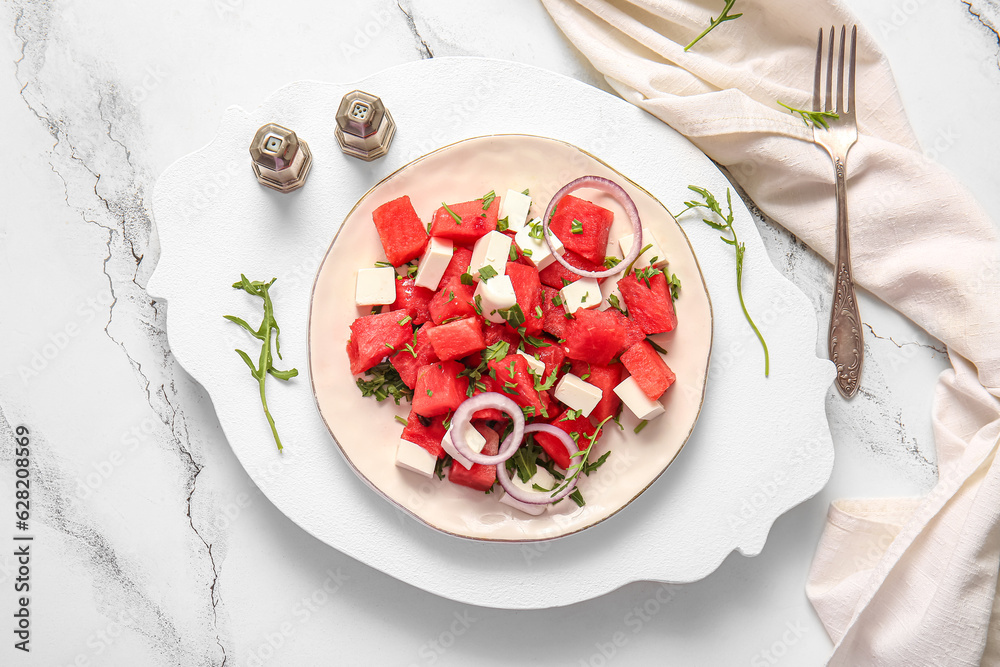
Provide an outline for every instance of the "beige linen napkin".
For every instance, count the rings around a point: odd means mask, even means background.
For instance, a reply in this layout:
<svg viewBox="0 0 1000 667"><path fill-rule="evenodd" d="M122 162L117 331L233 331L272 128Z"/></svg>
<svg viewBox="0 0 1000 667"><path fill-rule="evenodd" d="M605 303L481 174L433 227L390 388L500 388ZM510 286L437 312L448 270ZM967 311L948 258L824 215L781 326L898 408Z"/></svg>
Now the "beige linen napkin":
<svg viewBox="0 0 1000 667"><path fill-rule="evenodd" d="M906 118L887 61L860 25L857 95L860 138L848 159L849 205L855 278L863 286L948 345L953 365L939 380L933 414L940 482L926 498L838 501L832 505L806 590L836 646L830 665L976 665L993 647L1000 629L994 609L1000 563L1000 459L995 459L1000 428L1000 245L996 226L951 174L921 153ZM830 159L811 140L811 128L776 105L776 99L800 108L810 108L817 28L857 22L836 0L804 4L799 0L740 1L735 9L745 16L719 26L686 54L682 48L722 10L723 0L542 0L555 22L621 96L667 122L727 169L762 210L829 260L834 254L835 206Z"/></svg>

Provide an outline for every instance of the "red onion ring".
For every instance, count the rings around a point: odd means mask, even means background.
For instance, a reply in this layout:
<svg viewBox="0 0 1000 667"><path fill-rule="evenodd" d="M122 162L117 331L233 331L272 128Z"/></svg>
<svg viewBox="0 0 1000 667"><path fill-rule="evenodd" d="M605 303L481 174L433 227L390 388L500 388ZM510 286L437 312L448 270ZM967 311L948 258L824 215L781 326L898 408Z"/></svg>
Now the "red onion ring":
<svg viewBox="0 0 1000 667"><path fill-rule="evenodd" d="M497 478L506 493L516 500L527 504L538 505L551 504L566 497L572 493L576 486L579 476L575 477L566 484L565 488L553 495L552 491L525 491L516 486L508 474L505 465L498 465L496 471ZM579 450L578 446L566 432L550 424L530 424L524 428L524 433L543 432L555 437L565 444L572 458Z"/></svg>
<svg viewBox="0 0 1000 667"><path fill-rule="evenodd" d="M502 464L515 453L524 436L525 423L522 410L513 400L497 392L485 392L464 400L456 410L452 420L451 437L453 445L462 456L473 463L484 465ZM473 414L487 408L495 408L509 415L513 424L513 431L503 443L497 455L487 455L473 451L468 445L464 437L458 437L459 433L464 435L466 428L470 428Z"/></svg>
<svg viewBox="0 0 1000 667"><path fill-rule="evenodd" d="M549 203L542 218L543 237L553 257L571 272L584 277L595 278L606 278L621 272L638 257L642 248L642 231L641 222L635 203L620 185L606 178L591 175L577 178L558 190ZM555 250L549 223L557 204L564 196L582 188L593 188L610 195L624 208L631 222L633 234L633 242L629 252L623 260L616 266L603 271L586 271L573 266Z"/></svg>

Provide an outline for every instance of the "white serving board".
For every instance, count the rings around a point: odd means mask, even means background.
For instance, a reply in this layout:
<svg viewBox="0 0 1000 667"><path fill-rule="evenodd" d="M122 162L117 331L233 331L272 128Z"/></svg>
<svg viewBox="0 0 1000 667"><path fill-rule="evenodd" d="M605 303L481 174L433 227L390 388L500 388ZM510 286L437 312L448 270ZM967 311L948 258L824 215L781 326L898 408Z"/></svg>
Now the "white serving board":
<svg viewBox="0 0 1000 667"><path fill-rule="evenodd" d="M294 83L276 92L256 110L228 109L214 142L168 167L154 188L153 209L162 254L148 287L150 294L168 303L168 338L177 360L209 392L233 451L265 495L295 523L337 549L410 584L462 602L501 608L546 608L587 600L637 580L690 582L710 574L733 549L750 556L760 552L775 518L818 492L828 480L833 464L833 448L823 401L833 377L832 364L815 356L817 323L810 301L771 265L748 210L736 198L736 227L748 250L743 273L745 298L771 350L771 374L765 379L761 348L742 316L736 292L734 252L694 214L680 218L707 279L715 320L712 364L704 407L694 434L676 461L648 490L612 519L567 538L536 544L499 544L463 540L434 531L386 502L357 477L344 460L319 416L309 383L306 348L309 303L314 274L338 227L357 200L374 184L417 156L463 138L496 133L524 133L561 139L598 156L674 210L688 197L687 183L700 184L722 196L729 183L708 158L674 130L626 102L574 80L520 64L485 59L445 58L408 63L351 84ZM282 335L283 368L296 365L302 375L286 384L269 380L268 401L286 447L279 455L260 407L256 384L232 348L240 346L256 358L257 345L221 315L259 313L260 300L229 287L243 272L252 279L279 278L272 291ZM333 134L334 114L343 94L357 87L380 96L398 123L389 155L371 164L342 155ZM248 145L257 127L273 121L294 129L310 146L315 160L305 188L284 195L259 186L250 168Z"/></svg>

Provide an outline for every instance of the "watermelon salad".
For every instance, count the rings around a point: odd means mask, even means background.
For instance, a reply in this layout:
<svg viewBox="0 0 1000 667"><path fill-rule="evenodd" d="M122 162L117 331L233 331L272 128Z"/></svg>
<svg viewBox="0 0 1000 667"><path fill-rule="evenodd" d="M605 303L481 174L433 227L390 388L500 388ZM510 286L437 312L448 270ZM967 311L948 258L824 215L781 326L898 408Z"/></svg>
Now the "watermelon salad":
<svg viewBox="0 0 1000 667"><path fill-rule="evenodd" d="M678 325L673 303L681 284L663 271L668 259L651 231L642 227L634 205L621 186L597 177L585 177L566 186L554 197L541 218L532 218L531 192L510 190L502 197L492 191L474 200L441 205L425 223L406 196L381 204L372 214L386 259L357 271L356 304L368 312L351 323L346 353L362 395L411 406L396 444L395 464L403 470L496 495L502 503L531 516L568 497L580 505L586 503L576 484L581 475L591 475L612 455L598 444L605 429L616 427L623 406L641 420L635 432L665 412L661 399L676 380L659 347L648 336L672 331ZM608 192L626 208L633 233L612 239L613 212L569 192L592 187ZM617 281L606 300L602 295L602 283Z"/></svg>

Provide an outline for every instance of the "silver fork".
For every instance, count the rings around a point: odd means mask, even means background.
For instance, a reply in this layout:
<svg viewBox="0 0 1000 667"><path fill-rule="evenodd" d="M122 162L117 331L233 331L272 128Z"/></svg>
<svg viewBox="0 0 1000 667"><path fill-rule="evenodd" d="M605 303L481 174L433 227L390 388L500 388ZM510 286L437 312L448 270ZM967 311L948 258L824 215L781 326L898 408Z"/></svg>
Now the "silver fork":
<svg viewBox="0 0 1000 667"><path fill-rule="evenodd" d="M823 61L823 29L819 29L813 96L813 112L835 112L839 116L828 120L828 129L814 123L814 141L828 152L833 162L836 176L837 222L836 230L835 287L829 334L829 358L836 365L836 387L845 398L853 398L858 388L864 359L863 354L864 349L860 318L852 275L846 190L846 160L849 150L858 140L855 106L855 83L857 27L852 28L848 79L847 106L844 105L844 77L846 30L846 25L841 29L838 62L836 101L833 97L834 38L835 28L830 29L824 106L821 97L821 76Z"/></svg>

